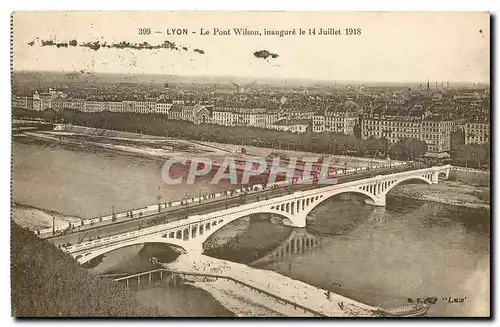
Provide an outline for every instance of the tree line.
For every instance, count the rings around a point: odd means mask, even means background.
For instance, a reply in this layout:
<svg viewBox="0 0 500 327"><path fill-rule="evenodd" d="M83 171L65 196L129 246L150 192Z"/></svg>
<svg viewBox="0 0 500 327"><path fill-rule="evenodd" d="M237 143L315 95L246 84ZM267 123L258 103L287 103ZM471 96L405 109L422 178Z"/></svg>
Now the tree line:
<svg viewBox="0 0 500 327"><path fill-rule="evenodd" d="M57 112L50 110L39 112L15 108L14 116L25 117L39 117L45 120L97 128L118 130L128 132L187 139L197 141L207 141L220 143L248 145L278 149L302 151L325 154L334 154L381 158L389 158L399 160L414 160L422 157L427 151L426 143L418 139L401 139L392 145L384 138L357 139L353 136L330 132L316 133L310 131L299 134L256 127L234 126L226 126L211 124L203 124L197 125L191 122L182 120L172 120L163 115L155 114L119 113L108 112L88 113L65 109ZM480 150L467 148L463 151L456 153L459 159L463 159L467 162L476 161L481 156L480 162L489 162L489 152L479 156L475 153Z"/></svg>

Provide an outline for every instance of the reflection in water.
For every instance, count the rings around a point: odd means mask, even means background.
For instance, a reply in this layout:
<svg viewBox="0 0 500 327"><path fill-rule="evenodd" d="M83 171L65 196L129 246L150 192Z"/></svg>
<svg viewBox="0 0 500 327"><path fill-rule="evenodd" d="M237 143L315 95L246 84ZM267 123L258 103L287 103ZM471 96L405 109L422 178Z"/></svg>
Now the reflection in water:
<svg viewBox="0 0 500 327"><path fill-rule="evenodd" d="M446 296L467 296L470 301L462 304L446 304L441 300L428 311L431 316L479 314L475 307L487 307L488 299L487 293L478 293L464 286L464 282L488 267L489 249L489 212L459 208L436 203L389 199L386 208L371 207L345 201L332 200L317 208L311 215L308 226L321 234L322 245L318 250L301 256L267 264L267 268L356 299L369 304L387 307L392 307L404 304L411 298L435 296L441 299ZM489 280L488 276L484 274L485 280Z"/></svg>
<svg viewBox="0 0 500 327"><path fill-rule="evenodd" d="M259 268L272 270L372 305L392 307L406 304L409 298L437 296L440 300L428 311L430 316L460 316L487 314L489 309L490 212L406 199L388 198L386 208L369 206L354 195L344 195L323 202L308 217L306 235L312 235L319 240L319 245L309 250L293 254L291 242L298 240L291 233L299 231L282 225L279 219L265 215L253 216L238 220L215 233L205 244L205 252L215 257L249 264L257 262ZM14 142L13 197L15 201L66 213L91 216L108 212L110 203L115 203L118 210L152 203L157 195L157 187L162 163L143 158L112 154L106 155ZM134 273L155 268L149 259L154 256L164 261L174 260L177 254L164 244L148 244L121 249L107 254L94 263L92 270L98 273ZM196 193L198 185L182 185L196 189L163 188L163 198L172 198L186 192ZM442 297L468 297L463 303L451 304L443 302ZM207 191L216 186L203 184ZM295 243L293 250L300 246ZM278 253L293 255L273 255Z"/></svg>
<svg viewBox="0 0 500 327"><path fill-rule="evenodd" d="M407 304L409 298L437 297L441 299L448 296L468 297L464 303L451 304L441 300L430 308L429 316L464 315L479 314L488 308L489 287L489 252L489 228L487 211L458 208L437 203L420 202L411 200L389 199L387 207L374 207L355 202L332 199L320 206L310 214L307 229L295 229L282 225L279 219L265 215L256 215L235 221L215 233L205 244L205 253L214 257L248 264L263 269L269 269L374 306L393 307ZM162 260L175 260L176 253L163 244L153 244L135 248L124 249L108 254L97 268L108 273L144 271L153 268L148 259L154 256Z"/></svg>
<svg viewBox="0 0 500 327"><path fill-rule="evenodd" d="M162 267L156 263L151 259L155 258L160 262L168 263L174 261L180 254L167 244L159 243L145 243L147 244L135 245L115 250L95 258L84 264L84 267L89 268L92 273L102 275L119 274L123 273L132 274L150 270Z"/></svg>
<svg viewBox="0 0 500 327"><path fill-rule="evenodd" d="M259 266L263 264L278 260L286 259L293 256L299 256L310 251L315 248L321 246L321 238L317 237L309 232L303 228L298 229L292 229L292 230L288 238L279 244L279 246L266 255L248 264L254 266Z"/></svg>
<svg viewBox="0 0 500 327"><path fill-rule="evenodd" d="M204 246L206 255L235 262L249 264L263 257L287 240L293 228L282 225L282 220L269 214L258 214L234 221L221 229L215 233L209 238Z"/></svg>

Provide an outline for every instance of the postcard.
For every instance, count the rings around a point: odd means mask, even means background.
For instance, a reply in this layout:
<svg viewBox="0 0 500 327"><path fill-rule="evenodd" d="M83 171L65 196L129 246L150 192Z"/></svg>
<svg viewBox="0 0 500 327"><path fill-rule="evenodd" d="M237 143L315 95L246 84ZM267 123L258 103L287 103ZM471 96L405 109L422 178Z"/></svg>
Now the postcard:
<svg viewBox="0 0 500 327"><path fill-rule="evenodd" d="M12 315L16 317L313 317L318 319L348 317L490 317L491 226L490 195L490 14L486 12L198 12L42 11L11 13L12 144L11 265Z"/></svg>

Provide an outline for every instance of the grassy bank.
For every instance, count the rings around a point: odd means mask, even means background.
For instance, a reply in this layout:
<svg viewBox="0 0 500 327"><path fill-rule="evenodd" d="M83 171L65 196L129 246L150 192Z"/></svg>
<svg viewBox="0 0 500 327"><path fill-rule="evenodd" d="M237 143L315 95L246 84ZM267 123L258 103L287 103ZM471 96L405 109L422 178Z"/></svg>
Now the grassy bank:
<svg viewBox="0 0 500 327"><path fill-rule="evenodd" d="M49 243L38 238L31 232L12 222L11 227L11 301L12 315L16 317L131 317L135 316L146 317L165 316L165 314L157 309L141 305L135 294L123 285L119 285L110 280L102 279L92 275L68 255L64 253Z"/></svg>

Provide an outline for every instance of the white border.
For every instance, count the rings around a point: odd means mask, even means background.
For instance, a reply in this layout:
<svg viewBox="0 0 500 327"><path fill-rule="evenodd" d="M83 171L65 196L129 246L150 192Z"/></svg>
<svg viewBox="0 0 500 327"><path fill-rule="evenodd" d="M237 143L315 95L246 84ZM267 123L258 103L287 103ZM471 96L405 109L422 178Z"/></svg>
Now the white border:
<svg viewBox="0 0 500 327"><path fill-rule="evenodd" d="M0 164L0 210L3 224L0 229L1 237L3 244L0 250L0 258L4 268L10 260L10 235L9 231L10 207L10 152L11 142L10 75L9 56L10 38L9 21L11 12L15 10L227 10L239 10L280 11L286 10L341 11L488 11L499 14L500 1L487 0L445 1L428 0L408 1L369 0L319 1L314 0L300 1L279 1L263 0L241 1L237 0L227 1L215 0L205 1L201 0L197 1L188 0L176 1L137 1L125 3L121 1L88 0L84 2L53 0L32 1L18 0L13 2L9 1L1 1L1 15L3 30L0 36L2 72L2 100L3 105L0 111L0 145L1 149ZM2 326L12 325L16 322L10 316L10 287L10 272L5 267L1 272L1 279L4 286L5 292L1 299ZM499 114L495 116L494 126L498 129L492 132L493 139L500 140ZM97 323L96 321L66 321L57 323L61 325ZM192 324L198 322L172 322L158 321L154 324ZM116 325L126 323L137 325L144 322L130 322L121 321L104 323ZM362 321L351 322L339 321L332 321L333 324L362 324ZM284 322L252 321L252 324L276 324ZM429 325L453 324L456 322L434 321ZM494 203L500 203L500 196L497 191ZM313 323L305 321L295 322L302 325ZM498 222L492 234L497 235ZM497 94L498 84L491 94ZM498 313L498 301L496 305L494 312ZM468 320L467 324L480 324ZM378 324L386 324L388 321L379 321ZM498 52L494 58L498 63ZM53 324L51 320L42 324ZM498 156L495 156L495 163L498 163ZM498 155L500 149L494 147ZM398 320L397 324L407 323ZM496 75L496 69L491 76ZM221 323L220 320L213 323Z"/></svg>

